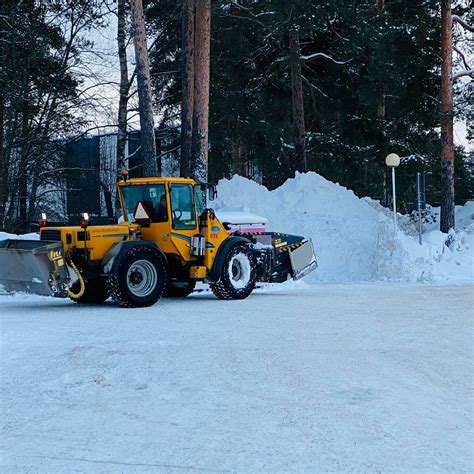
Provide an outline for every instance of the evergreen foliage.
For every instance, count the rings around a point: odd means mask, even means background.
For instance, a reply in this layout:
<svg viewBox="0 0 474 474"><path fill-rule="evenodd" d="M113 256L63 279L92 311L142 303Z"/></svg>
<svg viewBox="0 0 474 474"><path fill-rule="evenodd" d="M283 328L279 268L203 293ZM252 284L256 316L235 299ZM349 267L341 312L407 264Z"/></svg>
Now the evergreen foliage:
<svg viewBox="0 0 474 474"><path fill-rule="evenodd" d="M302 46L301 57L304 91L308 168L351 189L361 196L368 195L389 205L391 184L384 160L389 151L401 155L403 164L398 171L398 188L401 211L411 210L415 204L415 171L426 170L428 178L427 197L434 206L439 204L438 184L440 180L439 151L439 45L440 29L439 2L435 0L420 2L405 0L377 2L366 0L357 2L300 0L296 2L243 0L238 2L213 2L211 57L210 142L209 166L210 178L214 180L237 172L260 179L272 189L294 173L291 85L288 63L288 34L290 27L298 32ZM180 1L150 0L149 21L165 32L159 54L152 52L157 103L165 118L170 117L179 110ZM457 198L459 203L473 195L472 175L463 150L457 150L456 162ZM311 57L321 52L331 58Z"/></svg>

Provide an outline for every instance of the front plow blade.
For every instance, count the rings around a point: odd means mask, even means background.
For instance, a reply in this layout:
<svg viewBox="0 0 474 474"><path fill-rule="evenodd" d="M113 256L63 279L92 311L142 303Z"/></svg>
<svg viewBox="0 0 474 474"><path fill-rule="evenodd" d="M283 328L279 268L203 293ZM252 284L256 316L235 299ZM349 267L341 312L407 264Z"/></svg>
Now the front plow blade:
<svg viewBox="0 0 474 474"><path fill-rule="evenodd" d="M293 250L289 252L292 270L292 276L295 281L303 277L312 271L317 268L317 264L313 247L311 240L308 240L300 246Z"/></svg>
<svg viewBox="0 0 474 474"><path fill-rule="evenodd" d="M7 239L0 242L0 284L8 291L19 291L43 295L66 296L69 276L65 260L63 247L61 242L48 242L36 240L19 240Z"/></svg>

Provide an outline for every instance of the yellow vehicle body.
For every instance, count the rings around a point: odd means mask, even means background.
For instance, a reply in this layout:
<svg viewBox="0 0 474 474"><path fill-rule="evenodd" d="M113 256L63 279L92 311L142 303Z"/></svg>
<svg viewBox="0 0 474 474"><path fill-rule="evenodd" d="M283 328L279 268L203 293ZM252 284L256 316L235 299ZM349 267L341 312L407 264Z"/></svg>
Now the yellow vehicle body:
<svg viewBox="0 0 474 474"><path fill-rule="evenodd" d="M121 207L124 221L115 225L88 226L85 230L79 226L45 227L41 229L41 233L46 236L51 232L60 233L60 238L66 252L76 249L84 252L90 262L102 262L114 243L129 240L141 240L154 241L166 255L172 255L183 262L189 264L189 270L188 277L196 280L204 280L213 264L218 249L222 243L229 235L215 214L209 213L206 220L206 224L200 229L199 222L200 216L194 203L194 226L186 229L175 229L171 218L164 222L152 222L142 225L127 220L127 210L122 191L130 186L159 185L164 186L166 197L166 207L171 210L170 187L174 184L183 184L198 187L198 183L191 179L164 177L154 178L135 178L117 183L118 197ZM194 235L198 234L202 229L206 244L204 259L197 265L192 265L200 260L197 256L192 256L190 252L190 244Z"/></svg>
<svg viewBox="0 0 474 474"><path fill-rule="evenodd" d="M177 229L173 227L173 223L170 218L165 222L153 223L145 227L140 227L141 237L147 240L155 241L165 254L172 254L177 256L184 261L189 262L196 261L197 257L190 256L190 242L193 236L201 231L207 243L205 253L204 263L205 271L201 264L199 272L193 268L190 271L190 278L201 279L206 278L208 271L213 265L217 250L225 239L227 239L229 235L217 217L213 213L209 213L206 224L200 230L199 225L199 217L197 207L195 204L194 227L187 229ZM166 204L168 209L171 209L170 188L173 184L187 184L193 186L198 186L197 182L191 179L181 178L159 177L161 178L137 178L124 181L118 183L118 189L120 190L128 186L147 185L164 185L166 192ZM126 210L123 195L120 191L119 197L123 214L126 217Z"/></svg>

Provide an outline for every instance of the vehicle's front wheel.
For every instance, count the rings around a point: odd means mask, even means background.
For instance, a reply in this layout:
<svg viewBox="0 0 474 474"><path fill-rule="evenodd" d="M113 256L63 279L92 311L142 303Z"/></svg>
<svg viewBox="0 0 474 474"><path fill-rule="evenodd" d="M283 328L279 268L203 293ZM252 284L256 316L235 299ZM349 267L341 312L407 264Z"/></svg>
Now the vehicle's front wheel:
<svg viewBox="0 0 474 474"><path fill-rule="evenodd" d="M127 251L120 261L115 272L110 274L107 283L108 289L111 297L117 304L123 307L144 307L154 305L162 295L165 288L166 280L166 266L163 258L157 250L151 247L142 245L139 245Z"/></svg>
<svg viewBox="0 0 474 474"><path fill-rule="evenodd" d="M247 245L238 244L231 248L224 260L221 270L219 280L210 284L211 289L215 296L220 299L243 299L250 295L255 287L256 281L256 259L251 249Z"/></svg>

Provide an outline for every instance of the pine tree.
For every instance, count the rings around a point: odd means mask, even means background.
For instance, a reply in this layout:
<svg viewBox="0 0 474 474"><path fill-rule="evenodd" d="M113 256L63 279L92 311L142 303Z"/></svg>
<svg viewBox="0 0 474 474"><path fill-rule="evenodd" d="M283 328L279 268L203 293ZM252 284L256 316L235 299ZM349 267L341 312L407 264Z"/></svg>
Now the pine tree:
<svg viewBox="0 0 474 474"><path fill-rule="evenodd" d="M193 130L192 126L193 114L194 90L194 44L195 40L194 29L195 18L194 7L194 0L182 0L182 21L181 74L182 93L181 106L181 151L180 166L181 176L186 177L190 176L192 159L192 140Z"/></svg>
<svg viewBox="0 0 474 474"><path fill-rule="evenodd" d="M134 46L136 62L136 71L139 102L140 127L141 131L140 137L141 141L141 154L143 162L143 176L157 176L159 172L157 160L153 111L153 105L148 55L144 17L142 0L130 0L131 13L132 17Z"/></svg>
<svg viewBox="0 0 474 474"><path fill-rule="evenodd" d="M194 66L193 118L192 137L192 152L191 173L193 178L201 182L208 182L208 133L209 99L210 63L210 44L211 0L196 0L195 9Z"/></svg>
<svg viewBox="0 0 474 474"><path fill-rule="evenodd" d="M453 123L453 90L452 67L452 23L451 0L442 0L441 9L441 115L441 167L442 171L441 180L441 199L440 228L442 232L447 232L454 227L455 221L454 167Z"/></svg>

